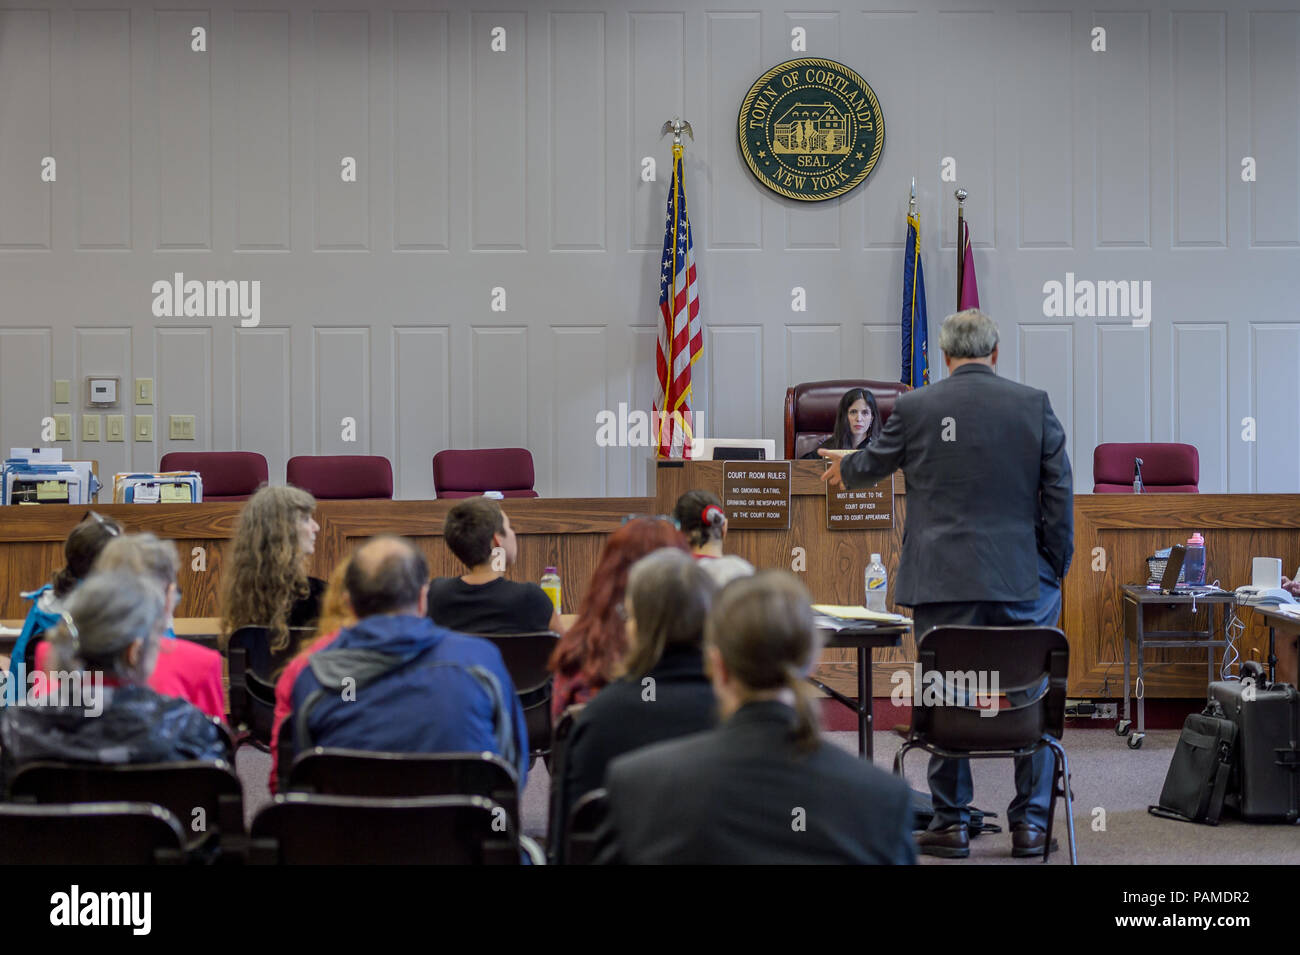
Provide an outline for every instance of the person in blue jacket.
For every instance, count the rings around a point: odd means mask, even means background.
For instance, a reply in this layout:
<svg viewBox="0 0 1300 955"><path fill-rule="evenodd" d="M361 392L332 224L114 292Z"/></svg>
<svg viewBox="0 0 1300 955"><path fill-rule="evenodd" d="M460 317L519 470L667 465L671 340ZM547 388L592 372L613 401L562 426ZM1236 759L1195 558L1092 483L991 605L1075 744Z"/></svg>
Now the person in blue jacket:
<svg viewBox="0 0 1300 955"><path fill-rule="evenodd" d="M373 539L355 552L345 576L345 589L358 623L342 631L329 647L316 653L292 686L292 713L281 735L291 735L293 753L314 746L386 752L493 752L516 766L522 791L528 766L528 743L523 711L498 648L489 641L448 631L426 616L429 573L426 558L410 542L390 535Z"/></svg>
<svg viewBox="0 0 1300 955"><path fill-rule="evenodd" d="M64 544L65 566L54 574L51 582L33 591L20 594L31 603L11 655L7 680L12 685L0 693L0 708L15 694L26 692L26 674L34 670L36 644L60 621L65 602L80 582L89 574L96 559L108 542L122 533L122 527L114 520L89 511L86 516L69 534Z"/></svg>

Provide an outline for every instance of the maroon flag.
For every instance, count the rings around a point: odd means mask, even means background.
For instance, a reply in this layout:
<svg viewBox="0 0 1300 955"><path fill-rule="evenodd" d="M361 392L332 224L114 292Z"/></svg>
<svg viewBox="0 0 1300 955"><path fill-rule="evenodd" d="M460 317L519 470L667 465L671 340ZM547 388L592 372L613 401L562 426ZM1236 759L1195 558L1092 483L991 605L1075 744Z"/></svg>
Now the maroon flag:
<svg viewBox="0 0 1300 955"><path fill-rule="evenodd" d="M973 256L973 250L969 234L969 227L964 217L959 215L958 232L958 254L959 264L958 287L958 311L979 307L979 298Z"/></svg>

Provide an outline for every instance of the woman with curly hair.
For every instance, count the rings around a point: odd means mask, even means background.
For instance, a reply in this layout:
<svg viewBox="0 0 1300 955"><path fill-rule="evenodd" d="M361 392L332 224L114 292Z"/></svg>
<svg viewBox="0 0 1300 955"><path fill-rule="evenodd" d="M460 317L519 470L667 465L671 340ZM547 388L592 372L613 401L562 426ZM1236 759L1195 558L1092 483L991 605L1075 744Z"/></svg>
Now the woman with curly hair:
<svg viewBox="0 0 1300 955"><path fill-rule="evenodd" d="M261 488L246 502L235 534L229 568L223 568L223 590L221 604L221 634L226 638L243 626L267 626L272 654L282 654L289 646L288 628L314 626L319 616L325 582L306 574L319 526L313 517L316 500L306 491L288 485Z"/></svg>
<svg viewBox="0 0 1300 955"><path fill-rule="evenodd" d="M611 535L603 549L589 587L579 609L578 618L560 640L550 660L550 668L556 674L551 701L553 715L556 720L568 706L587 701L610 680L627 651L624 601L629 571L636 561L660 548L669 547L687 551L686 540L672 521L660 518L637 518L629 521Z"/></svg>

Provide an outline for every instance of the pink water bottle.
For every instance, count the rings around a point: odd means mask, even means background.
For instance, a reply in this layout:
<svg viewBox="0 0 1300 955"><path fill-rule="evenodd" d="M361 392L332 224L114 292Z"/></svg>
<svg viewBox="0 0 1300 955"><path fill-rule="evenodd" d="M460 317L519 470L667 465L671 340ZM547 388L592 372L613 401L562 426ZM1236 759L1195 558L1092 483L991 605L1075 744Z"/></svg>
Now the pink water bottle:
<svg viewBox="0 0 1300 955"><path fill-rule="evenodd" d="M1184 562L1185 582L1189 585L1204 585L1206 576L1205 553L1204 537L1198 532L1194 532L1187 542Z"/></svg>

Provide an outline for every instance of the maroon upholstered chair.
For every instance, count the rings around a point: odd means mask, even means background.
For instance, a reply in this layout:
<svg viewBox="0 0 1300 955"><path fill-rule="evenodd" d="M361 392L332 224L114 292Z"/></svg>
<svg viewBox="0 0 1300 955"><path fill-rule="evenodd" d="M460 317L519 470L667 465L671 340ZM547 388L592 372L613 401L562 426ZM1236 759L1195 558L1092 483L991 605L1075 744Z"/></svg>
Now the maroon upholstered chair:
<svg viewBox="0 0 1300 955"><path fill-rule="evenodd" d="M532 455L528 450L519 448L498 448L500 449L445 450L438 452L432 460L436 498L465 498L479 496L486 491L500 491L505 498L535 498L539 496L534 490L534 469Z"/></svg>
<svg viewBox="0 0 1300 955"><path fill-rule="evenodd" d="M394 484L391 465L387 457L368 455L335 455L331 456L296 456L287 461L286 483L308 491L318 500L393 499Z"/></svg>
<svg viewBox="0 0 1300 955"><path fill-rule="evenodd" d="M204 501L244 501L269 480L267 461L262 454L254 452L233 451L229 452L171 452L163 456L159 466L161 471L197 471L202 479L202 495Z"/></svg>
<svg viewBox="0 0 1300 955"><path fill-rule="evenodd" d="M1093 467L1095 485L1092 493L1132 493L1135 458L1143 459L1142 474L1144 491L1150 493L1199 493L1199 454L1196 446L1180 443L1104 443L1095 447Z"/></svg>
<svg viewBox="0 0 1300 955"><path fill-rule="evenodd" d="M832 430L838 405L846 391L855 388L865 388L875 397L882 426L887 422L898 396L912 389L908 384L892 381L857 380L831 380L802 383L787 389L785 407L785 459L796 459L813 450L829 437Z"/></svg>

